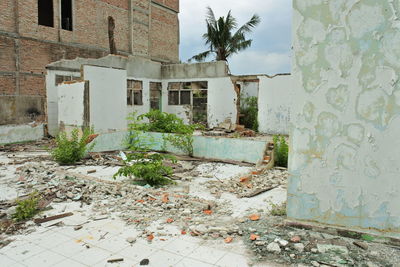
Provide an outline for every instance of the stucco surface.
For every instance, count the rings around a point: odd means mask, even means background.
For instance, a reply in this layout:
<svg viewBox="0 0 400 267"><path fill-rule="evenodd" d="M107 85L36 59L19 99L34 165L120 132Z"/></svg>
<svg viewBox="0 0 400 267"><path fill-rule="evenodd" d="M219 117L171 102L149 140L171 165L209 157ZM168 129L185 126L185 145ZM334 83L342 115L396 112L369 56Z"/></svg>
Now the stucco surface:
<svg viewBox="0 0 400 267"><path fill-rule="evenodd" d="M291 174L288 191L288 213L289 217L357 228L374 229L396 236L400 236L400 154L398 150L400 146L400 87L398 74L400 70L400 5L398 1L346 0L325 1L321 0L294 0L293 41L294 53L295 105L292 119L294 126L291 132L291 156L289 164Z"/></svg>
<svg viewBox="0 0 400 267"><path fill-rule="evenodd" d="M259 111L258 115L259 131L263 133L274 134L282 134L286 135L289 134L291 114L291 108L295 100L293 96L294 91L293 88L292 75L279 75L272 78L265 76L259 76L259 90L258 107Z"/></svg>

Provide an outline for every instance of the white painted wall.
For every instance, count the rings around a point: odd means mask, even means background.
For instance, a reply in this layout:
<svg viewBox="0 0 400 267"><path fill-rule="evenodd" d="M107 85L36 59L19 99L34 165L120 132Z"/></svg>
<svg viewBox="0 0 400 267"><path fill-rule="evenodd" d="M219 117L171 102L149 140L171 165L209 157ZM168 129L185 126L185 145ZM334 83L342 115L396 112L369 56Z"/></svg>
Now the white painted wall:
<svg viewBox="0 0 400 267"><path fill-rule="evenodd" d="M230 119L232 123L236 123L237 110L236 107L237 96L232 82L230 77L222 77L220 78L205 78L181 79L177 80L173 79L163 81L163 104L162 102L163 111L175 114L179 117L183 119L186 123L190 122L192 117L191 108L187 106L168 105L168 82L185 82L208 81L207 118L209 127L215 127L219 124L227 119Z"/></svg>
<svg viewBox="0 0 400 267"><path fill-rule="evenodd" d="M294 100L293 97L293 83L291 75L279 75L272 78L265 76L259 76L259 92L258 105L259 111L258 115L259 129L260 133L277 134L282 134L286 135L289 134L291 107Z"/></svg>
<svg viewBox="0 0 400 267"><path fill-rule="evenodd" d="M208 88L208 123L210 128L215 127L226 120L229 119L233 124L236 123L237 111L237 95L234 86L230 77L224 77L222 78L215 78L209 80Z"/></svg>
<svg viewBox="0 0 400 267"><path fill-rule="evenodd" d="M288 182L288 215L291 219L314 221L365 231L375 230L376 234L400 237L400 111L400 55L399 50L400 34L397 15L398 1L314 1L294 0L293 39L294 54L293 61L293 74L296 87L294 93L295 104L292 117L294 126L291 132L291 149L289 167L291 176Z"/></svg>
<svg viewBox="0 0 400 267"><path fill-rule="evenodd" d="M90 123L94 128L97 133L105 133L112 131L123 130L127 128L127 122L126 118L127 112L127 75L126 70L92 66L83 66L84 80L89 81L90 95Z"/></svg>
<svg viewBox="0 0 400 267"><path fill-rule="evenodd" d="M75 127L79 127L83 126L84 122L84 94L85 82L77 82L73 83L61 84L57 86L58 96L58 125L62 125Z"/></svg>
<svg viewBox="0 0 400 267"><path fill-rule="evenodd" d="M56 79L56 75L70 76L79 77L81 73L77 72L62 71L54 70L47 70L46 81L46 85L47 107L47 119L48 131L51 136L56 136L58 132L58 92L57 87L55 84Z"/></svg>

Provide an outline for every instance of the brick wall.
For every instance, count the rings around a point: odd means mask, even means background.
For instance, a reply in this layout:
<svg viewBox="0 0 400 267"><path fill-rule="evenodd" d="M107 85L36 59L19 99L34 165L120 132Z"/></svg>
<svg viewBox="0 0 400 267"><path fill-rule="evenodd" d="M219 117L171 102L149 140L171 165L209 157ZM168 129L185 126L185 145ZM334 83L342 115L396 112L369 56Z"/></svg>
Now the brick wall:
<svg viewBox="0 0 400 267"><path fill-rule="evenodd" d="M150 54L152 57L168 61L169 60L175 61L179 61L179 23L178 18L174 12L166 10L166 9L153 4L151 11L151 20L150 43Z"/></svg>
<svg viewBox="0 0 400 267"><path fill-rule="evenodd" d="M179 61L178 46L179 35L178 22L179 0L73 0L73 31L62 30L60 24L59 9L61 0L53 0L54 27L47 27L38 24L37 0L0 0L0 75L0 124L21 123L30 121L33 117L30 112L36 110L38 114L35 118L44 117L45 109L43 104L45 100L45 68L47 64L62 59L73 59L77 57L90 58L97 58L107 55L109 50L108 33L108 16L113 16L116 25L114 33L118 53L126 55L131 54L143 55L156 60L175 62Z"/></svg>

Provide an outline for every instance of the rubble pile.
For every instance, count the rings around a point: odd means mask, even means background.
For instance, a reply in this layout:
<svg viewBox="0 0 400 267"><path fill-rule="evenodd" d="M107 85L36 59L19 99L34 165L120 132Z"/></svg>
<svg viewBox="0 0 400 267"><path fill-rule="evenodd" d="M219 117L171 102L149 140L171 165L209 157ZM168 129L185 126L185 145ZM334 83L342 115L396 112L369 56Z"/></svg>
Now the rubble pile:
<svg viewBox="0 0 400 267"><path fill-rule="evenodd" d="M261 261L264 260L274 261L281 264L301 264L304 266L377 266L397 266L400 261L399 247L392 247L382 244L372 242L368 242L364 240L342 237L325 233L291 227L284 223L284 217L275 217L269 216L268 219L255 221L244 221L240 227L245 235L244 241L253 252L257 255L257 259Z"/></svg>
<svg viewBox="0 0 400 267"><path fill-rule="evenodd" d="M281 168L274 168L269 170L263 171L254 171L249 174L237 177L231 179L215 181L215 180L208 182L207 186L210 190L210 192L216 195L220 195L222 191L223 192L228 192L236 194L239 197L251 197L262 193L271 190L280 186L286 187L288 173L287 169Z"/></svg>

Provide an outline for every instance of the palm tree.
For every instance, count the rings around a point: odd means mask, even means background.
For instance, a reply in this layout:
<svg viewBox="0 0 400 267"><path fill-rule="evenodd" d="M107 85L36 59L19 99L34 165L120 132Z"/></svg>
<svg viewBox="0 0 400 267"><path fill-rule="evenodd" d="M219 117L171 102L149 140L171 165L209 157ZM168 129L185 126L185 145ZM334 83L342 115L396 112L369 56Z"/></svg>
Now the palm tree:
<svg viewBox="0 0 400 267"><path fill-rule="evenodd" d="M256 14L246 23L242 26L234 33L233 32L238 26L235 18L231 16L231 11L229 11L226 17L220 17L217 21L213 11L210 7L207 7L207 16L206 20L207 26L207 32L203 36L205 43L209 48L208 50L192 57L189 62L193 60L200 61L204 61L209 55L214 54L217 61L220 60L226 61L230 56L251 46L252 40L250 39L246 40L246 34L251 32L253 28L257 26L260 22L260 17Z"/></svg>

